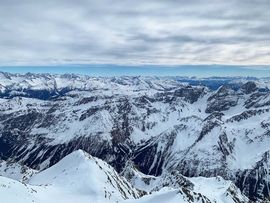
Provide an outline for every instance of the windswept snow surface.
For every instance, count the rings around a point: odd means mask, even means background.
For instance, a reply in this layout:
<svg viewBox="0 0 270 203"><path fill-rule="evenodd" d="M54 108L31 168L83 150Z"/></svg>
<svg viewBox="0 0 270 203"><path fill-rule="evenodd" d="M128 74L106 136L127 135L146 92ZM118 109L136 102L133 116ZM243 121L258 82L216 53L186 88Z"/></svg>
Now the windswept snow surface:
<svg viewBox="0 0 270 203"><path fill-rule="evenodd" d="M31 203L29 202L45 203L52 202L50 203L68 202L72 203L76 202L81 203L98 202L96 203L109 202L115 202L129 198L135 198L139 197L139 192L135 189L110 166L104 162L91 156L82 150L78 150L63 158L59 163L35 175L29 180L28 184L21 183L21 182L4 177L1 177L0 182L0 202L4 202L15 203L19 201L21 203Z"/></svg>
<svg viewBox="0 0 270 203"><path fill-rule="evenodd" d="M0 176L8 177L9 178L19 181L24 182L26 181L38 171L31 169L16 162L0 160Z"/></svg>
<svg viewBox="0 0 270 203"><path fill-rule="evenodd" d="M236 201L230 201L230 194L229 188L231 188L232 194L239 193L230 181L225 181L220 177L216 179L198 178L189 179L195 184L191 186L181 185L183 181L190 181L181 176L181 181L169 177L157 177L144 175L140 173L136 174L138 178L151 178L153 181L148 182L154 190L143 191L135 189L127 180L119 175L111 166L99 159L93 157L80 149L70 154L53 166L34 175L30 179L27 184L18 181L7 177L0 177L0 202L17 203L29 203L33 202L40 203L57 203L61 202L72 203L87 203L91 202L96 203L107 203L111 202L132 203L150 203L154 202L160 203L164 202L171 203L209 203L213 202L220 203L233 203ZM240 195L240 198L243 198L243 203L248 201Z"/></svg>
<svg viewBox="0 0 270 203"><path fill-rule="evenodd" d="M203 177L196 177L192 178L188 178L194 185L194 191L195 191L202 194L207 194L207 197L213 202L233 203L238 202L249 202L248 198L241 194L241 191L230 181L222 179L224 178L218 177L205 178Z"/></svg>
<svg viewBox="0 0 270 203"><path fill-rule="evenodd" d="M150 195L143 196L142 198L134 200L128 200L121 203L206 203L206 201L198 196L193 196L195 195L191 193L190 196L186 194L182 191L178 189L167 188L163 188L163 189Z"/></svg>

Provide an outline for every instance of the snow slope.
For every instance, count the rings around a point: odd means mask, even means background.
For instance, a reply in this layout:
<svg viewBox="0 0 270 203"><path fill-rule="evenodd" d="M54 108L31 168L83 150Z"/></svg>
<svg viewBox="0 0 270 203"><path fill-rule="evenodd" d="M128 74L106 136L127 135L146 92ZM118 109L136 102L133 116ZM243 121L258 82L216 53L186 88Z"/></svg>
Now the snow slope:
<svg viewBox="0 0 270 203"><path fill-rule="evenodd" d="M208 179L204 177L187 179L178 173L169 174L158 177L144 175L139 172L135 172L136 178L141 178L141 181L148 179L149 188L145 191L136 189L124 178L119 175L113 168L101 160L93 157L82 150L78 150L68 155L56 164L51 167L32 176L27 184L5 177L0 177L0 202L19 203L28 203L32 202L41 203L75 202L80 203L92 202L103 203L110 202L133 203L163 202L174 203L247 203L248 199L242 195L238 189L229 181L225 181L221 177Z"/></svg>
<svg viewBox="0 0 270 203"><path fill-rule="evenodd" d="M29 168L30 167L25 166L13 161L14 162L8 161L0 160L0 176L8 177L9 178L19 181L23 182L27 181L30 177L37 173L37 171Z"/></svg>
<svg viewBox="0 0 270 203"><path fill-rule="evenodd" d="M138 171L134 168L126 168L123 174L131 183L134 187L143 190L147 191L151 195L146 197L144 201L149 202L154 201L155 197L157 202L162 202L162 200L158 200L158 196L160 196L168 199L168 202L183 202L188 201L185 196L181 196L180 194L189 194L195 198L199 194L199 198L194 202L199 202L203 201L207 202L226 203L247 203L251 201L244 195L241 192L231 181L225 180L221 177L210 177L212 178L198 177L188 178L183 176L177 171L168 172L164 172L162 175L157 177L149 175L145 175ZM170 199L169 195L172 195L171 199Z"/></svg>
<svg viewBox="0 0 270 203"><path fill-rule="evenodd" d="M134 198L139 197L139 192L130 185L124 178L120 177L116 171L112 167L101 160L93 157L87 153L81 150L78 150L68 155L55 165L37 174L30 179L29 184L34 185L44 185L62 189L73 194L86 195L96 198L95 201L100 201L104 199L108 199L113 201L130 198Z"/></svg>
<svg viewBox="0 0 270 203"><path fill-rule="evenodd" d="M195 191L202 194L207 194L207 196L211 201L216 202L232 203L239 202L249 202L249 199L245 196L241 194L241 192L231 181L225 180L221 177L203 178L205 177L195 177L193 178L189 178L189 179L194 185L194 191Z"/></svg>
<svg viewBox="0 0 270 203"><path fill-rule="evenodd" d="M197 194L189 191L178 189L165 188L157 192L150 194L152 195L147 195L139 199L133 200L129 200L122 202L125 203L165 203L163 202L170 203L210 203L212 202L205 197L200 194ZM216 202L219 203L224 203L222 202Z"/></svg>
<svg viewBox="0 0 270 203"><path fill-rule="evenodd" d="M76 202L81 203L88 202L116 202L125 199L139 198L140 192L133 188L124 178L120 177L114 169L103 161L93 157L82 150L78 150L65 157L57 164L31 177L27 184L4 177L0 177L0 202L10 202L10 203L19 201L21 203L38 202L42 203L53 202Z"/></svg>

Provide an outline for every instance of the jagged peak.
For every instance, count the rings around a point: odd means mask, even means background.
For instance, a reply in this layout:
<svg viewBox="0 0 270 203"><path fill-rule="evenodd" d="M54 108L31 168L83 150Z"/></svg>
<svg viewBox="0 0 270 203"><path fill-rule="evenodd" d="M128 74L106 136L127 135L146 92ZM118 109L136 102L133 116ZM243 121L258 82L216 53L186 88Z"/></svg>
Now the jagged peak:
<svg viewBox="0 0 270 203"><path fill-rule="evenodd" d="M249 94L255 92L258 88L258 86L256 82L254 81L249 81L245 83L241 86L241 90L246 94Z"/></svg>

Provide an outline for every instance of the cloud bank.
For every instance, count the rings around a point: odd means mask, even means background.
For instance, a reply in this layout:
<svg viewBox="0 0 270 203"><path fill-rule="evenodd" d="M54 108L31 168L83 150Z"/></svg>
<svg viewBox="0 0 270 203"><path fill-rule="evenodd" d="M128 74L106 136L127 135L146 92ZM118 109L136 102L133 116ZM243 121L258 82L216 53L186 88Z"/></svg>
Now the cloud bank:
<svg viewBox="0 0 270 203"><path fill-rule="evenodd" d="M226 64L270 65L270 0L264 0L174 0L88 0L7 0L0 0L0 64L33 63L91 63L136 64Z"/></svg>

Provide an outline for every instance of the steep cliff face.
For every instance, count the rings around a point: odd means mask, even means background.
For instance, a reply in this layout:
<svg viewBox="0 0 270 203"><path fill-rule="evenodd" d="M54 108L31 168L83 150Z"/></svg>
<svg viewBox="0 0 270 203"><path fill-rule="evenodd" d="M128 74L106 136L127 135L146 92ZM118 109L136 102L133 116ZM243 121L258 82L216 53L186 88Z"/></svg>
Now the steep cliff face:
<svg viewBox="0 0 270 203"><path fill-rule="evenodd" d="M127 162L135 164L137 169L146 174L153 175L161 175L166 171L178 171L183 175L190 177L199 176L212 177L219 176L231 180L248 196L252 199L269 199L269 171L270 121L269 117L270 105L270 93L268 80L247 81L243 79L232 80L230 85L226 84L214 90L206 86L191 86L179 78L135 77L98 78L88 76L35 74L19 75L1 73L0 116L0 157L5 160L12 159L34 169L45 169L53 165L67 155L76 150L81 149L109 163L119 172L123 171Z"/></svg>

